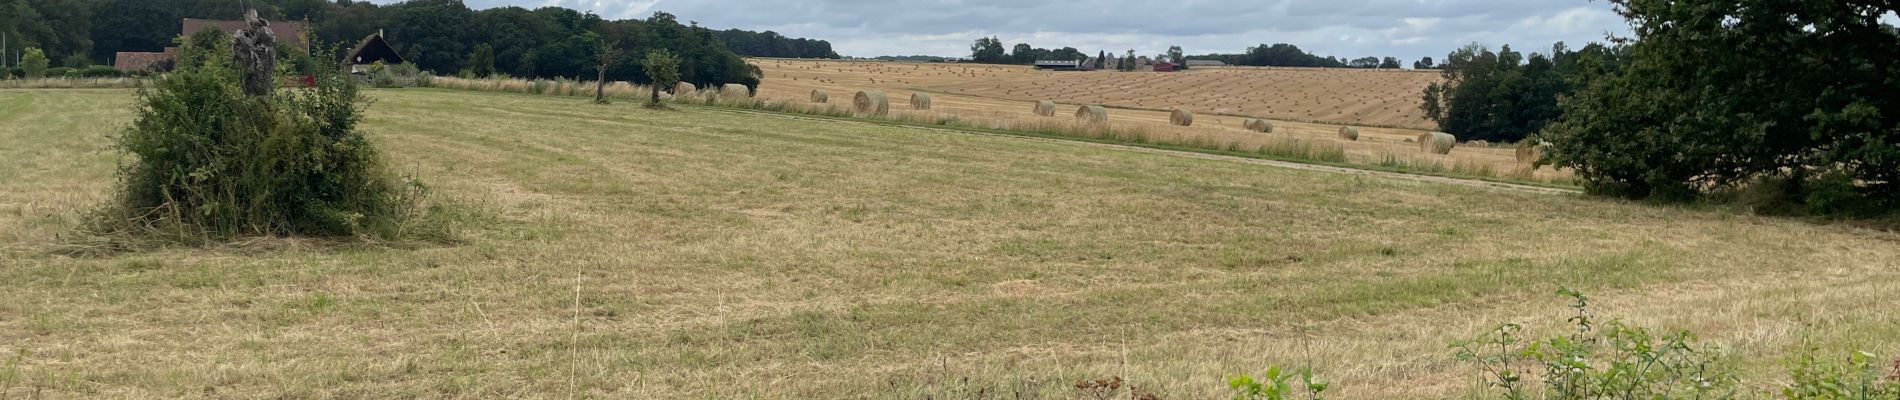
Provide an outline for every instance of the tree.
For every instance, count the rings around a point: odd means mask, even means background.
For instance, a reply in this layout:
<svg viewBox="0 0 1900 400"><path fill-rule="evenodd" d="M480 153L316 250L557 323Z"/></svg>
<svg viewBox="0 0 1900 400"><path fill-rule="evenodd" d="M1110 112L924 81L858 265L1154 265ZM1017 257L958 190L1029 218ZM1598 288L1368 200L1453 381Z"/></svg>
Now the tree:
<svg viewBox="0 0 1900 400"><path fill-rule="evenodd" d="M25 77L29 79L34 79L43 78L45 72L48 68L50 63L42 50L36 47L27 47L23 52L20 58L20 64L25 73Z"/></svg>
<svg viewBox="0 0 1900 400"><path fill-rule="evenodd" d="M1574 170L1593 192L1640 198L1682 199L1739 187L1764 179L1780 181L1775 190L1783 201L1813 211L1879 210L1900 204L1900 95L1900 36L1878 23L1900 6L1891 0L1753 0L1719 1L1611 0L1617 11L1630 22L1633 35L1626 51L1630 63L1613 69L1580 61L1584 74L1598 77L1561 103L1562 115L1539 135L1552 143L1547 161Z"/></svg>
<svg viewBox="0 0 1900 400"><path fill-rule="evenodd" d="M1035 62L1037 55L1035 50L1031 45L1024 43L1018 43L1013 47L1010 57L1015 64L1031 64Z"/></svg>
<svg viewBox="0 0 1900 400"><path fill-rule="evenodd" d="M649 101L649 106L657 106L661 105L659 94L662 87L673 88L679 80L678 65L680 61L678 57L666 50L662 49L648 52L642 64L645 73L651 81L652 95Z"/></svg>
<svg viewBox="0 0 1900 400"><path fill-rule="evenodd" d="M972 54L971 58L974 62L998 64L1006 62L1005 50L1000 40L994 37L980 38L971 46Z"/></svg>
<svg viewBox="0 0 1900 400"><path fill-rule="evenodd" d="M1377 68L1380 63L1380 59L1376 57L1363 57L1361 58L1353 59L1348 65L1354 68Z"/></svg>
<svg viewBox="0 0 1900 400"><path fill-rule="evenodd" d="M1178 66L1185 66L1185 55L1181 46L1175 45L1177 46L1170 46L1165 54L1167 61Z"/></svg>
<svg viewBox="0 0 1900 400"><path fill-rule="evenodd" d="M1424 57L1420 60L1415 62L1413 66L1414 69L1421 70L1435 69L1436 67L1433 57Z"/></svg>
<svg viewBox="0 0 1900 400"><path fill-rule="evenodd" d="M1380 62L1379 68L1384 69L1397 69L1401 68L1401 61L1394 57L1385 57L1381 63Z"/></svg>
<svg viewBox="0 0 1900 400"><path fill-rule="evenodd" d="M596 53L597 64L596 93L594 104L607 104L611 101L605 96L604 89L607 82L607 72L610 67L618 56L618 43L600 39L597 40L599 48Z"/></svg>
<svg viewBox="0 0 1900 400"><path fill-rule="evenodd" d="M475 46L474 50L470 56L467 69L475 78L487 78L493 75L495 71L495 56L493 47L486 43L482 43Z"/></svg>

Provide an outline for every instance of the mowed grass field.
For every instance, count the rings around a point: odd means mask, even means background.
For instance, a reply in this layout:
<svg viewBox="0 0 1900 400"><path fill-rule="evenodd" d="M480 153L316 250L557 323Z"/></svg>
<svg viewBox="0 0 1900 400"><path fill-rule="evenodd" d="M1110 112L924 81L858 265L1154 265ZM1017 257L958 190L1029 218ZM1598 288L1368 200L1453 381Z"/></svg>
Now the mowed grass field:
<svg viewBox="0 0 1900 400"><path fill-rule="evenodd" d="M1837 355L1860 349L1891 359L1900 349L1900 236L1848 227L1592 199L1351 176L1026 139L736 114L699 108L657 113L629 103L591 106L584 99L411 89L376 91L365 129L393 166L423 178L438 199L470 214L457 243L380 246L262 238L210 249L172 249L103 256L69 256L61 252L84 212L107 198L116 157L106 139L129 122L131 92L120 90L0 90L0 391L5 397L368 398L1075 398L1075 380L1117 376L1169 400L1225 397L1225 376L1308 365L1335 382L1336 398L1466 397L1478 386L1476 368L1456 361L1446 345L1503 321L1525 322L1532 333L1556 333L1567 313L1557 287L1576 287L1595 297L1599 315L1655 328L1689 328L1726 353L1762 391L1784 376L1779 362L1809 342Z"/></svg>

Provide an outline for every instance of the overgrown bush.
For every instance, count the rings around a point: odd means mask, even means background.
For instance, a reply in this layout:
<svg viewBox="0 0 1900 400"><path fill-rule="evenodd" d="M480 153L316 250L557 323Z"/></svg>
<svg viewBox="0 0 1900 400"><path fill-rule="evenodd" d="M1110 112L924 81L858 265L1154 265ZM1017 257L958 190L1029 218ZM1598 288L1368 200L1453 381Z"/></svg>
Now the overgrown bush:
<svg viewBox="0 0 1900 400"><path fill-rule="evenodd" d="M137 242L111 241L115 244L135 244L147 241L193 244L253 235L293 235L382 239L441 238L443 232L420 204L425 188L415 181L397 180L379 163L376 151L357 128L364 103L351 79L334 70L320 69L314 88L275 89L268 99L248 96L241 91L239 73L231 65L229 43L187 43L190 63L180 63L175 71L154 79L137 93L136 121L115 140L122 155L119 189L114 202L96 214L88 229L108 239L131 239Z"/></svg>

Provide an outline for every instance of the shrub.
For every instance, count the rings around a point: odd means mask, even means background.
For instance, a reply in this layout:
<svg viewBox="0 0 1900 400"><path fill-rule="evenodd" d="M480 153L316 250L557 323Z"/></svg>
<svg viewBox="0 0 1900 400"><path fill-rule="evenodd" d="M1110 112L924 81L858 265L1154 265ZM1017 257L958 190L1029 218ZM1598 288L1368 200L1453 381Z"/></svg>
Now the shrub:
<svg viewBox="0 0 1900 400"><path fill-rule="evenodd" d="M315 87L304 89L276 89L268 99L246 96L240 88L240 76L226 58L208 57L180 64L175 72L151 80L150 87L138 90L135 122L116 139L116 147L124 154L115 202L96 214L88 229L120 245L130 244L111 239L155 239L159 242L192 244L255 235L349 236L388 239L443 233L427 224L419 202L425 188L418 183L393 180L379 163L375 149L356 128L364 109L354 82L339 73L320 68ZM194 43L180 54L218 53Z"/></svg>
<svg viewBox="0 0 1900 400"><path fill-rule="evenodd" d="M95 78L120 77L124 75L121 71L109 66L91 66L78 71L79 77L86 78Z"/></svg>
<svg viewBox="0 0 1900 400"><path fill-rule="evenodd" d="M20 63L24 77L31 79L36 79L44 77L49 65L49 61L41 49L32 47L27 47L20 57Z"/></svg>
<svg viewBox="0 0 1900 400"><path fill-rule="evenodd" d="M55 67L46 69L41 77L46 78L67 78L74 77L76 71L71 68L63 67Z"/></svg>
<svg viewBox="0 0 1900 400"><path fill-rule="evenodd" d="M1284 374L1276 367L1269 367L1258 380L1251 376L1242 374L1229 378L1229 388L1234 392L1233 400L1277 400L1298 399L1321 400L1330 383L1316 377L1310 369L1302 369L1300 375L1300 389L1296 392L1291 382L1291 376Z"/></svg>

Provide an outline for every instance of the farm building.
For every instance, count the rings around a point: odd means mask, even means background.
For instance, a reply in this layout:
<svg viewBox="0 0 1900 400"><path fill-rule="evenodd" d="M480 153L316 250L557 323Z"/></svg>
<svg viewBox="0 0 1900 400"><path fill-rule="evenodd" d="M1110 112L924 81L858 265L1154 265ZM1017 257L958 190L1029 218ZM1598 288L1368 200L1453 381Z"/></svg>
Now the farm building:
<svg viewBox="0 0 1900 400"><path fill-rule="evenodd" d="M355 74L367 73L370 67L377 64L390 65L402 64L406 61L387 41L384 37L383 33L380 29L378 32L367 37L355 46L344 61L350 66L350 73Z"/></svg>
<svg viewBox="0 0 1900 400"><path fill-rule="evenodd" d="M112 63L116 69L128 72L155 69L162 69L176 58L177 47L168 47L160 52L116 52ZM304 21L277 21L271 23L270 28L280 45L301 49L307 52L309 44L308 23ZM187 18L181 20L182 35L188 36L212 28L216 28L223 32L234 33L249 26L246 22L234 20L211 20Z"/></svg>
<svg viewBox="0 0 1900 400"><path fill-rule="evenodd" d="M1195 67L1219 67L1228 66L1225 62L1217 60L1186 60L1186 66L1190 68Z"/></svg>
<svg viewBox="0 0 1900 400"><path fill-rule="evenodd" d="M1094 70L1094 60L1091 58L1085 58L1081 60L1036 60L1033 67L1038 70L1079 71L1087 71Z"/></svg>
<svg viewBox="0 0 1900 400"><path fill-rule="evenodd" d="M1155 72L1172 72L1176 71L1175 65L1169 62L1157 62L1152 65L1152 70Z"/></svg>

